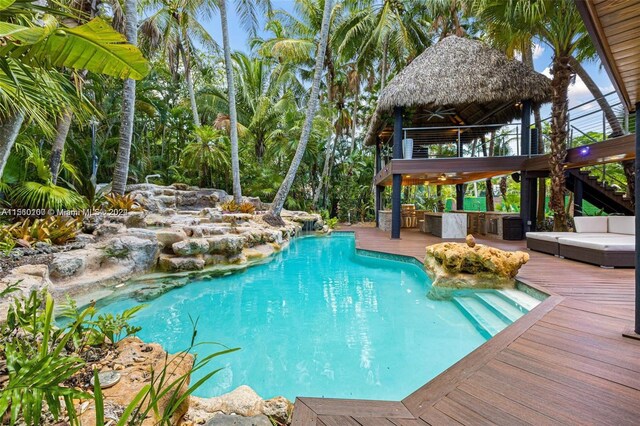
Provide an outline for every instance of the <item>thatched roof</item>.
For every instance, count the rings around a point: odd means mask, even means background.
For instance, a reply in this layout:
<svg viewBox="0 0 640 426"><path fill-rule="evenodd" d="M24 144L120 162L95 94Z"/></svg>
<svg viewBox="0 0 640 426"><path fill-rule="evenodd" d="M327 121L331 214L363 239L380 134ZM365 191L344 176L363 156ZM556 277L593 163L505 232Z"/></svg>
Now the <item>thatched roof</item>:
<svg viewBox="0 0 640 426"><path fill-rule="evenodd" d="M416 116L423 115L427 112L442 109L452 109L456 111L455 124L473 124L506 122L520 116L520 111L516 103L527 98L537 104L548 102L551 97L551 89L550 80L545 76L530 69L521 62L507 58L503 53L481 42L455 36L449 36L426 50L395 76L388 84L382 92L366 138L367 145L374 144L378 134L386 124L386 120L397 105L414 110Z"/></svg>

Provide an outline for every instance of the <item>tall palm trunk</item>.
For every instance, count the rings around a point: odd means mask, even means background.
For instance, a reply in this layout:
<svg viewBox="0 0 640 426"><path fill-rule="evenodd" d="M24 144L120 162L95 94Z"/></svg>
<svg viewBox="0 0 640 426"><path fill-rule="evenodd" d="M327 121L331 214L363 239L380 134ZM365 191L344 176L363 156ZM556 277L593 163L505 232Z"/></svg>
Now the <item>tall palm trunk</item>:
<svg viewBox="0 0 640 426"><path fill-rule="evenodd" d="M436 196L437 200L436 205L436 211L440 212L444 212L445 208L445 204L442 198L442 186L437 184L436 189Z"/></svg>
<svg viewBox="0 0 640 426"><path fill-rule="evenodd" d="M24 114L20 112L14 112L4 118L0 119L0 178L2 177L3 171L12 148L18 135L24 119Z"/></svg>
<svg viewBox="0 0 640 426"><path fill-rule="evenodd" d="M199 128L201 124L197 107L195 95L195 91L191 73L191 59L188 50L184 48L184 44L180 43L180 51L182 55L185 69L185 79L189 95L190 104L192 112L192 117L195 128ZM183 30L183 40L185 35Z"/></svg>
<svg viewBox="0 0 640 426"><path fill-rule="evenodd" d="M322 190L327 183L328 185L329 165L332 153L332 146L336 146L338 137L338 133L336 130L335 136L331 136L328 138L327 145L325 149L325 159L321 176L317 187L313 197L313 205L316 209L320 206L318 204Z"/></svg>
<svg viewBox="0 0 640 426"><path fill-rule="evenodd" d="M388 43L389 43L388 39L385 39L383 46L383 54L381 68L381 74L380 81L381 79L380 89L380 93L382 92L385 87L386 83L387 74L388 60Z"/></svg>
<svg viewBox="0 0 640 426"><path fill-rule="evenodd" d="M267 215L265 215L265 221L274 225L279 225L283 223L280 214L292 185L305 152L310 135L313 121L317 108L320 81L322 74L323 64L329 33L331 9L332 9L332 0L325 0L320 37L316 53L316 59L314 69L314 75L310 97L308 102L305 120L297 149L289 169L272 203Z"/></svg>
<svg viewBox="0 0 640 426"><path fill-rule="evenodd" d="M578 60L571 56L569 60L569 63L573 71L581 78L585 85L596 100L599 106L604 113L606 119L611 129L611 137L621 136L625 133L622 126L618 120L613 109L598 86L593 80ZM605 134L604 139L608 138Z"/></svg>
<svg viewBox="0 0 640 426"><path fill-rule="evenodd" d="M50 169L52 177L52 183L57 185L57 180L63 153L65 143L68 135L72 120L73 114L70 109L66 109L58 121L56 129L56 136L52 148L50 160Z"/></svg>
<svg viewBox="0 0 640 426"><path fill-rule="evenodd" d="M492 179L488 177L485 181L486 189L485 199L486 203L486 211L494 211L495 207L492 189ZM495 131L491 131L491 139L489 143L489 148L488 153L490 158L494 156L495 140Z"/></svg>
<svg viewBox="0 0 640 426"><path fill-rule="evenodd" d="M550 174L551 182L550 207L554 215L554 231L564 231L568 230L567 216L565 208L565 176L563 167L567 152L566 142L568 133L567 128L568 96L568 89L571 77L570 55L557 53L553 60L552 69L553 78L551 83L552 87L551 128Z"/></svg>
<svg viewBox="0 0 640 426"><path fill-rule="evenodd" d="M242 199L239 164L237 117L234 81L228 30L228 24L226 6L226 0L220 0L219 4L222 28L224 56L225 56L225 65L227 81L229 106L230 123L231 157L234 201L239 204Z"/></svg>
<svg viewBox="0 0 640 426"><path fill-rule="evenodd" d="M354 152L356 141L357 116L358 112L359 94L360 89L359 86L356 89L354 97L354 103L352 121L351 126L352 124L351 133L351 142L350 153Z"/></svg>
<svg viewBox="0 0 640 426"><path fill-rule="evenodd" d="M120 133L120 139L113 176L112 191L117 194L123 195L125 191L128 175L131 146L133 131L135 104L135 95L136 82L132 79L126 79L124 82L122 107ZM125 35L129 43L133 45L137 45L137 13L135 0L124 0L125 24Z"/></svg>
<svg viewBox="0 0 640 426"><path fill-rule="evenodd" d="M546 187L545 178L539 178L538 183L537 216L537 220L538 224L543 224L545 216ZM540 109L540 104L534 104L533 107L534 122L537 130L537 141L536 139L537 154L542 154L544 151L544 147L542 131L542 123ZM535 71L533 59L533 53L530 39L527 46L523 50L523 63L529 67L530 69Z"/></svg>

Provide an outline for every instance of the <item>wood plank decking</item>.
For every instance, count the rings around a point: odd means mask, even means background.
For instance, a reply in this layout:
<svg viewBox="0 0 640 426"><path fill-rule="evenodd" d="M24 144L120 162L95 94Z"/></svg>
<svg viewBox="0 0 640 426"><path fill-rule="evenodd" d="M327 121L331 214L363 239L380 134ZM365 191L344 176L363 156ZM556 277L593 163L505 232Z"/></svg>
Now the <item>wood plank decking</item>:
<svg viewBox="0 0 640 426"><path fill-rule="evenodd" d="M532 260L522 268L519 279L552 295L529 313L476 350L400 402L304 398L297 398L294 411L293 425L337 425L372 426L381 425L500 424L504 425L539 424L639 424L640 417L640 342L622 337L622 331L633 321L634 269L605 269L530 251ZM388 234L373 228L354 228L357 248L413 256L422 261L425 246L442 240L413 231L402 230L402 240L389 240ZM524 242L478 240L505 249L524 249Z"/></svg>

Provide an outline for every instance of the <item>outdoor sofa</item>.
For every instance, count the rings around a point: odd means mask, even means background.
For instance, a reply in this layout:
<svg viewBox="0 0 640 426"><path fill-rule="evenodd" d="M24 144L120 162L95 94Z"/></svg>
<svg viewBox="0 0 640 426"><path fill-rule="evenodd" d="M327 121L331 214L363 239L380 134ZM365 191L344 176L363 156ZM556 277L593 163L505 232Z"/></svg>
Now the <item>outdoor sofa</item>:
<svg viewBox="0 0 640 426"><path fill-rule="evenodd" d="M599 216L597 217L578 217L574 219L576 232L530 232L526 234L528 249L606 267L635 267L635 216Z"/></svg>

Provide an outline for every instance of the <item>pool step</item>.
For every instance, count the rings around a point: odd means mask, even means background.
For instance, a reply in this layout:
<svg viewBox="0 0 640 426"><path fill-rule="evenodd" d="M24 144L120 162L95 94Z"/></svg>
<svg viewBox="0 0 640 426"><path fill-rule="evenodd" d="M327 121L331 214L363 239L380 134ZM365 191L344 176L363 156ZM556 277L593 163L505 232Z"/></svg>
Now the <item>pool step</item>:
<svg viewBox="0 0 640 426"><path fill-rule="evenodd" d="M512 323L524 315L527 311L518 306L515 302L506 299L502 296L493 292L480 292L475 294L475 297L484 303L486 307L503 320L508 323Z"/></svg>
<svg viewBox="0 0 640 426"><path fill-rule="evenodd" d="M499 316L491 309L482 300L472 295L470 296L457 296L453 297L453 302L470 321L474 324L476 328L484 337L488 339L494 336L510 324L510 321L506 321Z"/></svg>
<svg viewBox="0 0 640 426"><path fill-rule="evenodd" d="M505 289L507 290L498 290L497 293L510 303L513 303L517 306L521 308L526 312L531 310L541 303L541 301L521 291L517 290Z"/></svg>

